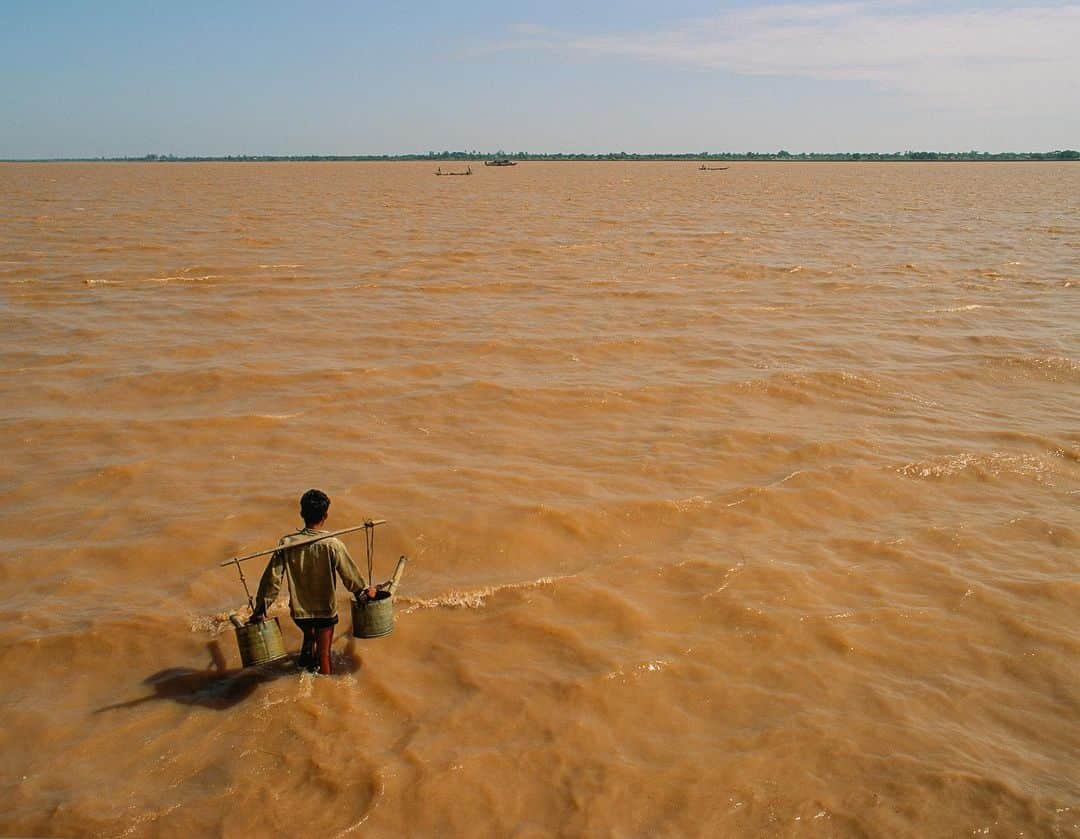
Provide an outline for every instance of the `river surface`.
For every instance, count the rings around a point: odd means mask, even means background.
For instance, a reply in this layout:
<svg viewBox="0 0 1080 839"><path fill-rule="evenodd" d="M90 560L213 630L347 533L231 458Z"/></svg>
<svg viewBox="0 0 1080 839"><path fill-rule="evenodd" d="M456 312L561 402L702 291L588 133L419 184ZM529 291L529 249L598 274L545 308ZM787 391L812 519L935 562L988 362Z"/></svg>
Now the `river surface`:
<svg viewBox="0 0 1080 839"><path fill-rule="evenodd" d="M437 178L430 163L115 164L0 164L0 707L0 834L45 836L894 837L1080 836L1080 164L746 164L705 172L690 163L534 163ZM410 556L389 637L352 641L345 592L331 678L299 674L292 663L243 671L228 614L246 604L237 572L220 561L269 546L298 525L297 498L312 486L332 496L329 529L377 518L375 577L386 579L400 553ZM300 642L283 599L276 607L291 652ZM363 535L343 539L366 574ZM264 564L245 564L253 585Z"/></svg>

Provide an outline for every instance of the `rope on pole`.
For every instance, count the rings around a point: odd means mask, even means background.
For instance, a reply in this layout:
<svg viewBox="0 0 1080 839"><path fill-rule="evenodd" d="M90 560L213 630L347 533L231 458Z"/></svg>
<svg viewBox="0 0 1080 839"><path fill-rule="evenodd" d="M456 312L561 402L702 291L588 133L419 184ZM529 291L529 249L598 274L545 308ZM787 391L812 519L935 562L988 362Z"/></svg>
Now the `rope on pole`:
<svg viewBox="0 0 1080 839"><path fill-rule="evenodd" d="M365 531L365 541L367 565L368 574L367 583L369 587L374 586L373 569L374 541L374 527Z"/></svg>

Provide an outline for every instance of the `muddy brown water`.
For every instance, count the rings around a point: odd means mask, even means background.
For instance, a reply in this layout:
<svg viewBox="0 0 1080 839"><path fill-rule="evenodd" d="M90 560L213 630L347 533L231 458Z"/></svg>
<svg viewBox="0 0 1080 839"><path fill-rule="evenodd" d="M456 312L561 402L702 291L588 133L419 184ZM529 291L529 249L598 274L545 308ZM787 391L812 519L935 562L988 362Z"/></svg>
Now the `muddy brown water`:
<svg viewBox="0 0 1080 839"><path fill-rule="evenodd" d="M528 164L438 179L431 164L7 164L0 166L0 425L4 455L0 462L0 833L5 835L184 836L1077 836L1080 827L1080 166L1065 164L745 164L710 173L684 163ZM267 546L297 524L296 499L312 485L331 494L330 528L382 517L375 568L388 577L399 553L411 556L390 637L350 643L344 595L333 677L299 676L290 663L242 672L227 614L245 601L235 574L218 561ZM363 565L362 535L344 540ZM283 616L289 649L300 636Z"/></svg>

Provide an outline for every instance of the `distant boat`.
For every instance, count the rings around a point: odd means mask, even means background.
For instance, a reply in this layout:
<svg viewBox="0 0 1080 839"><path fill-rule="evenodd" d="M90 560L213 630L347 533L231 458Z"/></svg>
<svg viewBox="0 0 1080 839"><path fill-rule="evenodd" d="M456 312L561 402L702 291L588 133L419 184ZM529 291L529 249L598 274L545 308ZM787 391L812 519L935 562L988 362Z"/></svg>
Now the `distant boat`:
<svg viewBox="0 0 1080 839"><path fill-rule="evenodd" d="M485 161L484 166L495 166L499 167L506 166L513 166L517 165L517 162L506 158L497 158L489 161Z"/></svg>
<svg viewBox="0 0 1080 839"><path fill-rule="evenodd" d="M443 172L440 167L438 167L435 174L438 176L464 176L472 174L471 167L467 167L466 171L462 172L458 171L453 171Z"/></svg>
<svg viewBox="0 0 1080 839"><path fill-rule="evenodd" d="M704 171L720 171L725 170L731 168L726 166L724 167L708 167L703 163L699 168L699 170Z"/></svg>

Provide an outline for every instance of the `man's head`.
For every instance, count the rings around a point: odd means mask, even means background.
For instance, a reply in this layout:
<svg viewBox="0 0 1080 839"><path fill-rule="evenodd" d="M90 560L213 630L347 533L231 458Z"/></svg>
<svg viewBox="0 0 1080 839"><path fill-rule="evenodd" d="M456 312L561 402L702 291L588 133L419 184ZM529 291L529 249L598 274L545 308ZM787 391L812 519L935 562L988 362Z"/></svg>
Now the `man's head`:
<svg viewBox="0 0 1080 839"><path fill-rule="evenodd" d="M330 502L329 497L323 492L317 489L310 489L302 495L300 502L300 512L306 526L312 526L320 523L326 518Z"/></svg>

